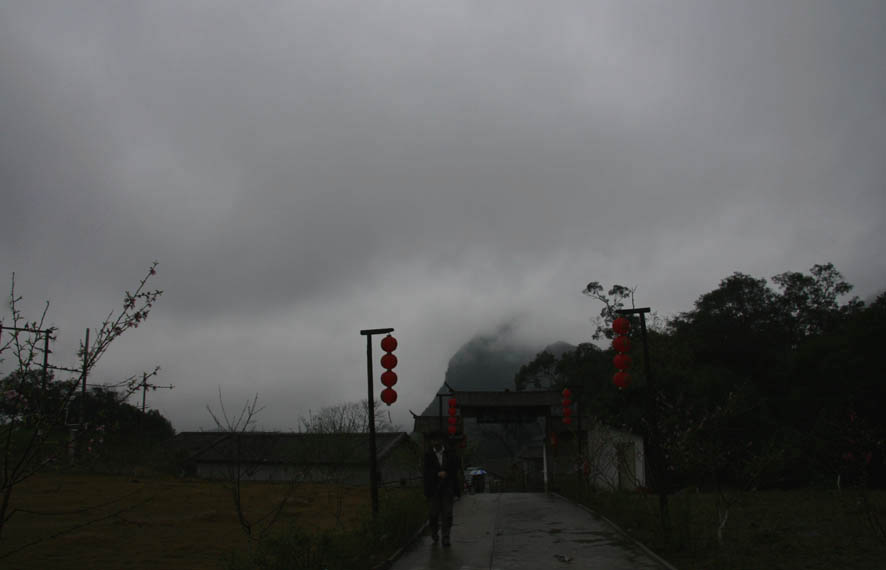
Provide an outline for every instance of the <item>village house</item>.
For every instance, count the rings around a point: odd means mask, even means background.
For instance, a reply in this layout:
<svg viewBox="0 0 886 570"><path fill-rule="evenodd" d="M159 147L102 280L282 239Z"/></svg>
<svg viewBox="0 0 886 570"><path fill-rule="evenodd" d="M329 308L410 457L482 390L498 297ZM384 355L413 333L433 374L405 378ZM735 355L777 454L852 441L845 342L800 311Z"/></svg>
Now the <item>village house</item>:
<svg viewBox="0 0 886 570"><path fill-rule="evenodd" d="M213 479L228 479L237 474L241 480L327 482L346 485L367 485L369 481L369 436L365 433L337 433L333 434L262 432L230 433L225 432L182 432L175 437L174 444L182 475ZM377 460L380 484L413 485L420 479L421 450L406 432L376 433Z"/></svg>
<svg viewBox="0 0 886 570"><path fill-rule="evenodd" d="M607 426L598 422L588 431L587 442L587 450L588 464L586 468L586 475L589 483L594 487L607 490L635 490L646 485L646 468L643 437L639 435Z"/></svg>

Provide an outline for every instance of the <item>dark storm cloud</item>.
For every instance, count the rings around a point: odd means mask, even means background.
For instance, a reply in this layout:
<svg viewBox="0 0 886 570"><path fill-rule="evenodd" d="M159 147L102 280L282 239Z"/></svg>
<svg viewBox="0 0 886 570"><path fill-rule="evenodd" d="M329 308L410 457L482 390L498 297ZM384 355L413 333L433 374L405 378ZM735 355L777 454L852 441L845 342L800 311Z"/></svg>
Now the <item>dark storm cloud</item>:
<svg viewBox="0 0 886 570"><path fill-rule="evenodd" d="M58 321L77 335L112 304L155 258L161 262L158 286L167 290L148 326L106 362L108 376L158 362L178 388L175 396L157 394L157 405L185 428L220 384L304 409L302 402L360 398L360 327L395 325L402 334L404 373L415 382L402 393L404 407L420 408L442 378L448 356L470 336L521 314L522 337L579 342L590 334L587 317L597 310L577 293L589 279L637 285L642 300L666 314L680 311L735 269L765 277L831 260L865 296L884 287L886 265L879 253L886 202L882 149L886 147L886 72L883 67L885 10L880 2L640 2L409 2L114 3L80 2L6 2L0 9L0 165L5 235L0 250L3 269L17 272L33 299L53 298ZM271 424L287 425L283 412L269 410Z"/></svg>

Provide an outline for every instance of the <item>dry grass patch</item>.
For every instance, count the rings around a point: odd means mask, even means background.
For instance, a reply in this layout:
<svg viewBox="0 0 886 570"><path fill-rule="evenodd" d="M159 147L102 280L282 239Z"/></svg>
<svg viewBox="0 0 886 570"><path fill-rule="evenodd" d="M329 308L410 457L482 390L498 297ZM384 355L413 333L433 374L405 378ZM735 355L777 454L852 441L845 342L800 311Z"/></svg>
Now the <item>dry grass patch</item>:
<svg viewBox="0 0 886 570"><path fill-rule="evenodd" d="M228 489L221 482L160 477L138 478L104 475L46 474L32 479L15 489L12 506L17 509L0 544L0 568L32 569L126 568L130 570L163 568L168 570L218 568L233 550L245 549L247 541L236 519ZM358 524L367 510L368 492L366 488L336 488L315 484L297 485L282 511L276 527L294 524L307 530L325 530ZM287 485L278 483L250 483L243 484L246 512L251 516L266 512L286 496ZM342 494L343 515L339 521L335 515L339 492Z"/></svg>

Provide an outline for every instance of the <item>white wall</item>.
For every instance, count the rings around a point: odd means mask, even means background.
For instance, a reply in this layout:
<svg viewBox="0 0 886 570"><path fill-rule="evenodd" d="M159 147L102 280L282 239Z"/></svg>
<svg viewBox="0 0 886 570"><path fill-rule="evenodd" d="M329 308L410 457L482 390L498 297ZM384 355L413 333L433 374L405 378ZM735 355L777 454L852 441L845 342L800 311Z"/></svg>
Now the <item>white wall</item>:
<svg viewBox="0 0 886 570"><path fill-rule="evenodd" d="M640 486L645 486L645 470L643 437L598 424L588 433L587 450L589 461L589 482L595 487L608 490L632 490Z"/></svg>

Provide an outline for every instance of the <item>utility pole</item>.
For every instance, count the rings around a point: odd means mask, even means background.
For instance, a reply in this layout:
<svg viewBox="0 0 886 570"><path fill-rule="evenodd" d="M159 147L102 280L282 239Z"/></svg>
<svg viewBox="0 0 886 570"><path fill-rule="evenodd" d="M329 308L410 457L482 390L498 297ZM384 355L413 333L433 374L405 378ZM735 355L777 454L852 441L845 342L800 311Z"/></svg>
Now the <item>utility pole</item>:
<svg viewBox="0 0 886 570"><path fill-rule="evenodd" d="M151 384L147 382L148 375L147 373L143 373L142 381L140 385L142 392L142 397L141 414L139 417L139 433L140 439L142 439L144 418L146 407L146 393L149 388L155 390L159 388L164 389L174 389L174 385L166 385L166 386Z"/></svg>
<svg viewBox="0 0 886 570"><path fill-rule="evenodd" d="M85 414L86 392L89 359L90 355L89 351L90 333L90 329L87 327L85 334L81 375L81 391L80 414L80 429L83 430L86 422Z"/></svg>

